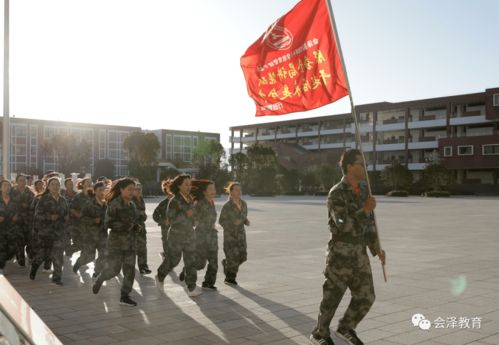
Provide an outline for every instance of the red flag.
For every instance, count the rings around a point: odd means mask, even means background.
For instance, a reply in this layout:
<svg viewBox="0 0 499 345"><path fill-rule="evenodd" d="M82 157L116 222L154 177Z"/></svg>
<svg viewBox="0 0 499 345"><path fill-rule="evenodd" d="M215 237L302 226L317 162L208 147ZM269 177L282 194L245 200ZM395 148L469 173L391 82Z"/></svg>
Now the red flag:
<svg viewBox="0 0 499 345"><path fill-rule="evenodd" d="M326 0L301 0L292 10L272 24L264 34L254 43L247 50L241 58L241 65L246 80L249 95L256 103L256 116L275 115L280 115L314 109L333 102L347 95L348 91L347 85L333 33L327 7Z"/></svg>

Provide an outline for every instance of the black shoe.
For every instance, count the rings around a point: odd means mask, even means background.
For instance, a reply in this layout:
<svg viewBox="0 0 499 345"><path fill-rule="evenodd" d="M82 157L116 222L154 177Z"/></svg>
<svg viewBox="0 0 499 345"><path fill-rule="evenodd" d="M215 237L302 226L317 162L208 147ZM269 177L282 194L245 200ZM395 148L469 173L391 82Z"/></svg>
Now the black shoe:
<svg viewBox="0 0 499 345"><path fill-rule="evenodd" d="M126 297L121 297L120 302L120 304L124 305L133 306L137 306L137 303L130 298L129 296L124 296Z"/></svg>
<svg viewBox="0 0 499 345"><path fill-rule="evenodd" d="M355 330L352 329L346 330L339 328L338 329L336 333L340 336L349 341L351 344L356 345L364 345L364 343L358 338L356 333Z"/></svg>
<svg viewBox="0 0 499 345"><path fill-rule="evenodd" d="M19 260L18 258L18 263L20 267L24 267L26 266L25 259L26 258L20 258Z"/></svg>
<svg viewBox="0 0 499 345"><path fill-rule="evenodd" d="M92 288L93 293L96 294L98 293L104 281L101 279L97 279Z"/></svg>
<svg viewBox="0 0 499 345"><path fill-rule="evenodd" d="M57 280L52 280L52 284L53 283L59 286L63 286L63 284L61 280L59 279L55 279Z"/></svg>
<svg viewBox="0 0 499 345"><path fill-rule="evenodd" d="M207 289L213 290L216 291L217 289L217 287L213 284L209 284L205 282L202 283L202 288Z"/></svg>
<svg viewBox="0 0 499 345"><path fill-rule="evenodd" d="M32 265L31 267L30 274L29 276L31 280L34 280L35 279L38 267L39 266L34 266Z"/></svg>
<svg viewBox="0 0 499 345"><path fill-rule="evenodd" d="M332 337L324 338L319 337L321 336L311 335L309 339L310 339L310 344L313 345L334 345L334 341L330 338Z"/></svg>
<svg viewBox="0 0 499 345"><path fill-rule="evenodd" d="M179 276L179 280L183 282L185 279L185 272L183 269Z"/></svg>
<svg viewBox="0 0 499 345"><path fill-rule="evenodd" d="M225 284L230 285L237 286L238 284L236 280L234 279L232 279L226 278L224 281Z"/></svg>
<svg viewBox="0 0 499 345"><path fill-rule="evenodd" d="M139 270L140 274L144 275L145 274L149 274L153 272L151 270L147 268L144 268Z"/></svg>
<svg viewBox="0 0 499 345"><path fill-rule="evenodd" d="M94 272L92 276L92 278L97 278L98 277L100 273L98 272Z"/></svg>
<svg viewBox="0 0 499 345"><path fill-rule="evenodd" d="M76 262L73 267L72 269L75 274L77 274L80 267L82 267L77 263L79 262Z"/></svg>

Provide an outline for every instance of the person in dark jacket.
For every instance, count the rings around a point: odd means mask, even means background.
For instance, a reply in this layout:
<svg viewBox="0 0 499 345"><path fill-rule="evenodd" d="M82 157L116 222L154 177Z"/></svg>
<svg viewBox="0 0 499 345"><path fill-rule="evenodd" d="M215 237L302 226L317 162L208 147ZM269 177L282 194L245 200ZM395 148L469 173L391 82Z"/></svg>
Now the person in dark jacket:
<svg viewBox="0 0 499 345"><path fill-rule="evenodd" d="M160 226L161 230L161 237L163 250L160 254L163 260L167 251L167 240L168 236L169 224L167 216L167 207L170 200L173 196L169 191L169 187L173 181L169 179L161 181L161 186L163 191L166 196L164 200L161 201L155 209L153 213L153 218L156 223Z"/></svg>
<svg viewBox="0 0 499 345"><path fill-rule="evenodd" d="M18 203L11 196L11 186L10 182L6 180L2 180L0 183L0 274L4 274L4 269L7 261L11 260L18 252L19 243L23 240L23 235L17 224L19 208Z"/></svg>
<svg viewBox="0 0 499 345"><path fill-rule="evenodd" d="M139 230L136 237L137 241L137 263L139 270L140 274L150 274L151 272L148 266L147 261L147 235L145 223L147 219L146 209L145 202L143 196L143 192L141 183L136 182L136 187L134 193L133 199L132 199L136 206L139 216Z"/></svg>
<svg viewBox="0 0 499 345"><path fill-rule="evenodd" d="M29 218L30 206L34 197L34 194L26 184L27 183L26 176L22 174L18 174L16 177L16 185L11 190L11 194L18 206L18 215L16 223L22 236L19 236L19 241L16 256L18 262L20 266L25 267L25 262L26 254L31 261L33 255L31 233L31 228Z"/></svg>

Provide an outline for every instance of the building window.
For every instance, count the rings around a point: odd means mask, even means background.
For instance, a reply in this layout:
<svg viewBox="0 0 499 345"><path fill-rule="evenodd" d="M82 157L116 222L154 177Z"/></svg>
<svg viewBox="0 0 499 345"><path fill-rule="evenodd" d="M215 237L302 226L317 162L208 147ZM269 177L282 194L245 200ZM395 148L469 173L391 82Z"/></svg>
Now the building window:
<svg viewBox="0 0 499 345"><path fill-rule="evenodd" d="M452 146L445 146L444 149L444 157L452 157L453 153L452 150Z"/></svg>
<svg viewBox="0 0 499 345"><path fill-rule="evenodd" d="M462 146L458 146L458 155L461 156L473 155L474 153L474 149L473 145L466 145Z"/></svg>
<svg viewBox="0 0 499 345"><path fill-rule="evenodd" d="M494 94L493 97L493 106L495 107L499 107L499 94Z"/></svg>
<svg viewBox="0 0 499 345"><path fill-rule="evenodd" d="M482 155L499 155L499 144L484 144L486 145L482 145Z"/></svg>

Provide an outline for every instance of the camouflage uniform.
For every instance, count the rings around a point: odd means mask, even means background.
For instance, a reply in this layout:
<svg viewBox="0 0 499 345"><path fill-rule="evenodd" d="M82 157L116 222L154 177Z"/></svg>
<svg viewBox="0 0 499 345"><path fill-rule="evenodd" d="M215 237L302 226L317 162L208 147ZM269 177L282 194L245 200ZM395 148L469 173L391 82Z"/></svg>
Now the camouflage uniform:
<svg viewBox="0 0 499 345"><path fill-rule="evenodd" d="M37 225L34 218L36 207L40 200L41 196L35 196L32 201L29 212L29 222L31 229L30 236L32 241L31 246L32 246L33 258L37 255L40 250L39 246L38 235L38 230ZM44 269L50 270L52 265L51 260L49 255L44 261ZM67 241L67 236L65 232L64 240L65 244Z"/></svg>
<svg viewBox="0 0 499 345"><path fill-rule="evenodd" d="M16 201L11 198L9 203L6 205L3 199L0 195L0 216L5 219L0 224L0 269L4 268L7 261L13 258L18 253L19 245L23 240L23 235L13 218L17 215L18 217L18 205Z"/></svg>
<svg viewBox="0 0 499 345"><path fill-rule="evenodd" d="M204 268L208 262L207 270L205 275L204 284L211 286L215 284L218 268L218 233L215 225L217 214L214 203L204 199L196 203L194 210L194 217L196 224L195 230L196 240L196 269L200 270Z"/></svg>
<svg viewBox="0 0 499 345"><path fill-rule="evenodd" d="M326 266L324 273L326 279L323 285L323 297L320 307L317 325L313 332L314 335L326 338L330 336L330 324L336 310L347 288L350 289L352 297L349 305L342 319L340 319L338 328L346 331L353 330L369 311L375 299L375 295L370 263L366 250L366 244L374 256L379 250L379 245L373 224L373 219L371 215L367 216L363 210L364 205L368 196L368 192L364 183L360 184L361 191L360 195L356 195L344 176L341 181L330 190L328 198L328 208L329 228L331 232L331 239L328 245L328 254Z"/></svg>
<svg viewBox="0 0 499 345"><path fill-rule="evenodd" d="M65 242L64 246L66 255L71 256L73 251L71 241L71 230L73 221L69 220L66 222L65 229ZM76 192L71 193L71 194L66 191L68 190L62 189L61 191L61 195L64 196L69 206L71 206L71 204L74 198L77 194Z"/></svg>
<svg viewBox="0 0 499 345"><path fill-rule="evenodd" d="M16 187L11 190L11 197L16 200L19 208L18 213L18 219L16 223L22 236L18 245L19 247L17 253L17 260L21 263L25 261L25 246L28 258L32 258L33 254L31 234L31 228L29 220L29 213L31 204L33 200L34 196L33 192L26 186L23 191L19 191Z"/></svg>
<svg viewBox="0 0 499 345"><path fill-rule="evenodd" d="M68 255L81 250L83 246L82 237L83 228L82 224L80 220L81 212L84 207L86 203L90 201L90 197L83 193L84 192L80 192L75 195L70 204L70 215L68 225L65 231L70 234L72 241L71 249L66 251ZM75 215L73 212L77 213L79 215Z"/></svg>
<svg viewBox="0 0 499 345"><path fill-rule="evenodd" d="M147 260L147 235L146 231L145 222L147 220L146 209L145 203L143 197L139 198L134 198L133 201L135 204L139 215L138 219L138 223L140 228L137 234L136 239L137 243L136 244L137 262L139 270L148 269Z"/></svg>
<svg viewBox="0 0 499 345"><path fill-rule="evenodd" d="M107 205L105 204L100 205L94 197L92 200L85 204L84 208L82 210L82 215L81 220L83 228L82 237L82 242L83 244L81 254L75 264L76 269L95 260L96 250L98 251L98 257L95 264L94 274L99 274L104 268L106 253L107 230L104 226L104 223Z"/></svg>
<svg viewBox="0 0 499 345"><path fill-rule="evenodd" d="M168 197L161 201L155 209L153 214L153 218L156 223L161 226L161 235L163 250L163 254L165 255L167 251L168 243L167 239L168 235L169 225L167 221L167 211L168 203L171 198Z"/></svg>
<svg viewBox="0 0 499 345"><path fill-rule="evenodd" d="M136 236L138 217L138 213L133 202L127 204L121 196L111 201L108 206L105 216L105 228L110 230L107 242L107 265L98 278L96 285L101 285L103 281L108 280L118 275L122 269L124 278L122 282L121 293L122 298L128 296L132 289L135 275L136 245Z"/></svg>
<svg viewBox="0 0 499 345"><path fill-rule="evenodd" d="M64 226L68 213L68 206L65 198L60 196L58 200L54 199L50 194L46 194L39 200L35 210L35 226L37 230L37 236L35 240L37 243L36 247L38 250L32 264L34 272L45 259L50 258L54 267L52 279L53 282L61 281L63 261L64 241L65 234L64 230ZM57 216L56 220L51 219L52 216Z"/></svg>
<svg viewBox="0 0 499 345"><path fill-rule="evenodd" d="M247 205L245 201L241 199L241 208L240 210L231 198L223 206L220 214L219 223L224 228L224 240L223 245L225 256L225 258L222 262L224 269L224 273L227 279L235 280L238 272L239 266L247 260L247 249L246 234L244 224L248 225L247 214ZM237 220L241 221L239 225L234 224Z"/></svg>
<svg viewBox="0 0 499 345"><path fill-rule="evenodd" d="M196 258L195 233L193 228L194 222L194 216L189 217L186 213L190 210L194 211L192 201L186 199L179 193L169 201L167 211L167 218L171 225L168 234L168 247L163 261L158 270L158 278L161 280L175 267L179 264L181 258L183 257L185 268L185 281L189 290L195 289L197 275L195 262Z"/></svg>

